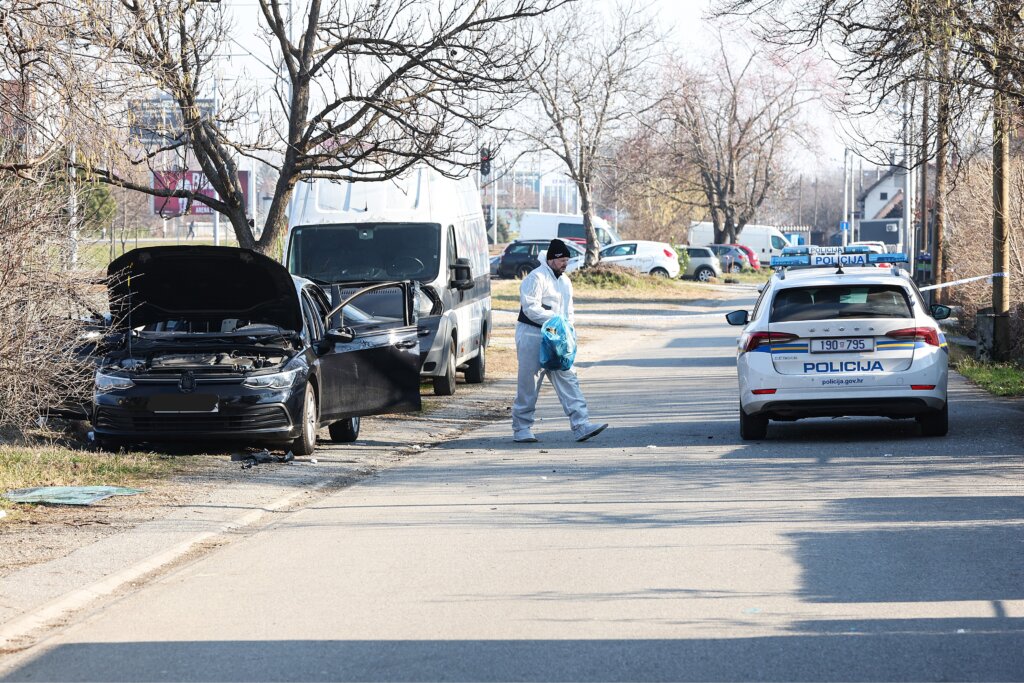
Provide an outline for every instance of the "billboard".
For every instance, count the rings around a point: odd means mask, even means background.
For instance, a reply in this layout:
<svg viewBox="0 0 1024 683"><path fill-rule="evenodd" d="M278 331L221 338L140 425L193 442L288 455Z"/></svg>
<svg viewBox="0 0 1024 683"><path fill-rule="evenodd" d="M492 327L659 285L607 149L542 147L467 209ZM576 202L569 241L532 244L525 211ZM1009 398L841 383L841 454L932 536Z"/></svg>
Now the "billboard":
<svg viewBox="0 0 1024 683"><path fill-rule="evenodd" d="M183 127L180 107L174 99L169 97L158 97L145 100L134 100L129 103L129 135L145 146L164 145L180 140L183 134ZM214 109L213 99L198 99L197 103L201 118L212 118Z"/></svg>
<svg viewBox="0 0 1024 683"><path fill-rule="evenodd" d="M182 171L154 171L152 175L152 188L164 190L183 190L211 197L218 196L210 185L203 171L192 170ZM186 198L153 196L152 208L153 214L165 217L184 215L188 202ZM212 216L214 212L208 205L193 200L187 214ZM238 171L239 181L241 185L245 206L249 206L249 171Z"/></svg>

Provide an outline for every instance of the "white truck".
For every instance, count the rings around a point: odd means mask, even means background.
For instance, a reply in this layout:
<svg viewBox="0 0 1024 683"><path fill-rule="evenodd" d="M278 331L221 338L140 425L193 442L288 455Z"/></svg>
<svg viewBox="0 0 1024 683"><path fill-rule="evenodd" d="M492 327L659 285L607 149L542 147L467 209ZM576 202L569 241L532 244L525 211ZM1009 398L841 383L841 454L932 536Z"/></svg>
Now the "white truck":
<svg viewBox="0 0 1024 683"><path fill-rule="evenodd" d="M774 226L746 224L737 238L737 243L752 248L763 265L769 263L771 256L781 256L783 248L791 245L783 233ZM693 222L690 227L689 245L702 246L714 243L714 228L712 222Z"/></svg>
<svg viewBox="0 0 1024 683"><path fill-rule="evenodd" d="M519 226L519 240L549 239L556 238L564 239L571 239L578 242L586 240L582 215L568 214L546 213L529 211L523 213ZM602 247L621 240L614 228L604 220L599 217L595 216L593 222L599 245Z"/></svg>
<svg viewBox="0 0 1024 683"><path fill-rule="evenodd" d="M491 328L491 299L487 237L478 192L472 179L453 180L426 166L418 166L403 176L384 182L315 180L297 185L290 208L284 262L291 273L317 282L334 298L343 298L372 283L411 280L418 282L417 311L422 376L431 379L436 395L451 395L456 389L456 370L462 371L468 383L484 382L485 354ZM355 305L373 315L397 315L402 312L377 309L395 299L384 292L362 294Z"/></svg>

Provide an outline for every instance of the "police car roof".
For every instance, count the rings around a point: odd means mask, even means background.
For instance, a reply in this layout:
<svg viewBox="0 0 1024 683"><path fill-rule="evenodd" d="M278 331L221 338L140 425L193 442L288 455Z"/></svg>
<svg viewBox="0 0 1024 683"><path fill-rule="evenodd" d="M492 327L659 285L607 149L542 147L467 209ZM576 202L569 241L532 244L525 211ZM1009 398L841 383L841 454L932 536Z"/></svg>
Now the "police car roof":
<svg viewBox="0 0 1024 683"><path fill-rule="evenodd" d="M892 268L878 268L874 266L844 266L840 275L836 271L836 266L827 267L787 269L784 277L777 273L773 278L775 288L779 289L792 287L823 286L843 284L890 284L897 281L903 284L910 281L906 271L902 269L897 269L898 275L894 275Z"/></svg>

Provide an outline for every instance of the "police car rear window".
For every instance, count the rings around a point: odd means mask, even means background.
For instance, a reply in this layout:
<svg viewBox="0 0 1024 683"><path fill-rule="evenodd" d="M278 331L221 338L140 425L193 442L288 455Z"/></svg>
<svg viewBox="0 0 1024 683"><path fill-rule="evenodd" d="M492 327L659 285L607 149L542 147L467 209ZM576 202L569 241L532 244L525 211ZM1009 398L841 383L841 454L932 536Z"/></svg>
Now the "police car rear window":
<svg viewBox="0 0 1024 683"><path fill-rule="evenodd" d="M770 322L786 322L810 320L824 320L850 318L911 318L912 314L906 294L902 287L889 285L857 285L851 286L796 287L779 290L772 303Z"/></svg>

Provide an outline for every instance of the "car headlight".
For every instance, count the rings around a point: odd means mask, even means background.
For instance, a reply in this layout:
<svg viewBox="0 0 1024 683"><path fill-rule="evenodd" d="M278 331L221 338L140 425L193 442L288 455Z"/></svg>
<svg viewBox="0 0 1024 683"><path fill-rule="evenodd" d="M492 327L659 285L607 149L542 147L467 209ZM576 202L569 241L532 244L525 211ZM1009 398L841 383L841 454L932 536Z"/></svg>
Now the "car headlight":
<svg viewBox="0 0 1024 683"><path fill-rule="evenodd" d="M114 375L105 373L101 370L97 370L95 376L95 389L97 393L103 393L115 390L122 390L130 388L134 386L134 382L126 376Z"/></svg>
<svg viewBox="0 0 1024 683"><path fill-rule="evenodd" d="M291 387L299 374L300 368L294 369L271 374L252 376L245 379L242 384L247 387L252 388L263 388L282 389Z"/></svg>

